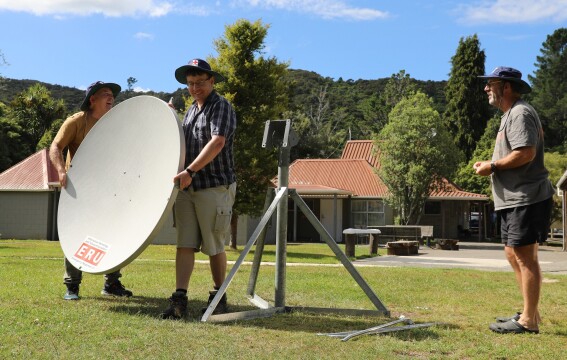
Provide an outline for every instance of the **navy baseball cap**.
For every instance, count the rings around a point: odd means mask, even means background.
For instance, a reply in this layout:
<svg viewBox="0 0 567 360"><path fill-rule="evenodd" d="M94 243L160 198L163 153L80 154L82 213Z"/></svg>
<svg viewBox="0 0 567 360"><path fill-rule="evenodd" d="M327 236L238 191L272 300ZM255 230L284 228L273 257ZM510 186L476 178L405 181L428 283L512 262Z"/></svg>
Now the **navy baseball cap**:
<svg viewBox="0 0 567 360"><path fill-rule="evenodd" d="M495 79L499 79L514 82L520 85L520 93L525 94L531 92L531 88L528 83L521 79L522 73L518 70L510 67L498 66L490 74L479 76L479 78L490 79L494 78Z"/></svg>
<svg viewBox="0 0 567 360"><path fill-rule="evenodd" d="M175 77L178 82L185 85L188 83L186 78L188 70L193 69L207 73L215 77L215 82L219 83L225 80L225 77L218 73L212 70L209 64L204 60L196 58L189 61L187 65L184 65L176 69L175 73Z"/></svg>

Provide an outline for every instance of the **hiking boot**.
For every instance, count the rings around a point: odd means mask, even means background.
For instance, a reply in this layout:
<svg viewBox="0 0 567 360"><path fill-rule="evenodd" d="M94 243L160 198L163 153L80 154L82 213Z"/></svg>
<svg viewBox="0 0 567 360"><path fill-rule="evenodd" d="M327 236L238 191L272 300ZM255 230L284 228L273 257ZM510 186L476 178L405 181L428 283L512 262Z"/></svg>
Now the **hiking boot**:
<svg viewBox="0 0 567 360"><path fill-rule="evenodd" d="M123 297L130 297L134 294L129 290L124 287L118 279L117 281L116 281L112 283L105 283L104 287L101 292L102 295L112 296Z"/></svg>
<svg viewBox="0 0 567 360"><path fill-rule="evenodd" d="M67 285L67 291L64 296L64 300L79 300L79 286L77 285Z"/></svg>
<svg viewBox="0 0 567 360"><path fill-rule="evenodd" d="M227 313L229 312L228 308L226 292L221 298L219 302L214 310L212 314L214 315ZM202 308L202 314L204 314L211 303L213 299L216 295L218 291L219 290L212 290L214 291L209 291L209 298L207 303L207 307Z"/></svg>
<svg viewBox="0 0 567 360"><path fill-rule="evenodd" d="M176 290L168 300L170 302L170 306L163 312L161 314L161 319L171 319L175 320L182 319L186 315L188 299L185 293Z"/></svg>

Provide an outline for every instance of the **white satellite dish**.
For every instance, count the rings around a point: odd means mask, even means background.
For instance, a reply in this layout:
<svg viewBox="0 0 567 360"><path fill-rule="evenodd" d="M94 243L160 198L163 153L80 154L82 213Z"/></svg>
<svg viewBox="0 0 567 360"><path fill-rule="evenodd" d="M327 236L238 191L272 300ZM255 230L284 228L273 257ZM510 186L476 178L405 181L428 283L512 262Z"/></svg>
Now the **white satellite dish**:
<svg viewBox="0 0 567 360"><path fill-rule="evenodd" d="M183 168L185 156L185 143L182 129L175 113L163 100L150 96L137 96L119 104L106 113L90 131L73 158L67 177L67 187L61 191L58 210L58 227L60 243L66 257L77 269L94 274L106 274L117 270L134 260L151 242L160 229L171 210L177 194L172 178Z"/></svg>

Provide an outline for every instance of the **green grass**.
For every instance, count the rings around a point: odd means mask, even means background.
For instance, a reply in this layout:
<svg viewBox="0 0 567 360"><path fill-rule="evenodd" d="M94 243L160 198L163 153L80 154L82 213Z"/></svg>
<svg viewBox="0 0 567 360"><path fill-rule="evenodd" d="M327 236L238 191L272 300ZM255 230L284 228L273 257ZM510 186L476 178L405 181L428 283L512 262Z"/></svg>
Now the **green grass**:
<svg viewBox="0 0 567 360"><path fill-rule="evenodd" d="M86 274L81 287L82 300L74 302L62 301L64 288L62 284L63 256L58 242L0 240L0 359L108 359L392 359L561 359L567 356L567 276L545 275L541 303L542 322L540 335L499 335L491 333L487 327L496 315L513 314L522 303L511 272L491 272L471 270L445 269L361 267L357 269L396 318L402 314L417 322L442 322L446 325L380 335L366 335L346 342L316 334L368 328L391 320L379 317L359 317L302 313L282 314L262 319L216 324L198 322L200 310L205 304L211 284L208 264L198 263L190 286L189 300L190 314L188 321L162 321L158 317L174 287L174 246L152 245L123 270L123 281L136 295L131 299L104 298L100 293L103 282L102 276ZM324 307L372 309L372 304L343 267L288 266L286 270L286 305ZM288 249L288 262L339 263L325 244L290 245ZM228 289L229 303L234 310L252 309L245 296L250 266L243 265ZM274 300L274 266L261 266L256 292L266 300ZM274 261L274 246L266 246L263 261ZM239 252L229 251L229 259L236 260Z"/></svg>

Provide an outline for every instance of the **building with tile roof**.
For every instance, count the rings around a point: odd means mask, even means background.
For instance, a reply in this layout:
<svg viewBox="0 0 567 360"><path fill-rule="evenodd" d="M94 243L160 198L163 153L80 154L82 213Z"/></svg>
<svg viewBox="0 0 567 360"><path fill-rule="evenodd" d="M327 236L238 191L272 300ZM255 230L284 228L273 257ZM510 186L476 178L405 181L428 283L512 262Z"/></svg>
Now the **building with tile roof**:
<svg viewBox="0 0 567 360"><path fill-rule="evenodd" d="M48 149L43 149L30 156L19 163L0 173L0 239L37 239L58 240L57 227L57 209L60 187L57 173L49 158ZM152 243L163 244L175 244L176 234L173 225L173 217L169 216L165 224Z"/></svg>
<svg viewBox="0 0 567 360"><path fill-rule="evenodd" d="M343 230L348 228L394 225L394 211L383 201L389 191L375 171L379 166L379 157L371 140L347 141L340 159L302 159L294 161L289 168L289 188L293 188L307 203L329 233L336 239L341 239ZM431 192L419 225L432 225L434 230L433 236L437 238L457 238L463 235L469 227L469 221L472 209L483 209L489 200L488 196L464 191L446 178L442 189ZM319 241L319 236L301 213L296 213L290 202L290 207L294 212L289 216L288 233L289 241ZM273 182L277 188L277 178Z"/></svg>
<svg viewBox="0 0 567 360"><path fill-rule="evenodd" d="M294 161L289 167L289 187L295 189L308 205L331 235L338 241L342 238L342 231L347 228L395 224L393 210L383 201L389 191L375 171L379 166L379 159L370 140L347 141L340 159L302 159ZM60 191L56 172L45 149L34 154L0 174L0 238L57 240L57 200ZM444 189L432 193L421 218L420 224L434 226L434 238L459 238L459 229L468 228L471 209L483 209L488 203L488 197L464 191L447 179ZM301 212L296 209L291 201L288 228L289 241L306 242L320 242L319 235ZM160 244L175 244L175 231L170 217L154 241ZM238 244L244 244L254 230L255 222L241 216L239 220ZM273 241L273 235L268 235L267 242ZM277 187L277 177L272 183Z"/></svg>
<svg viewBox="0 0 567 360"><path fill-rule="evenodd" d="M57 189L54 185L59 183L56 171L49 160L48 151L44 149L39 151L10 168L0 174L0 237L5 238L18 238L47 239L52 240L57 238L56 231L56 220L55 216L57 203Z"/></svg>

